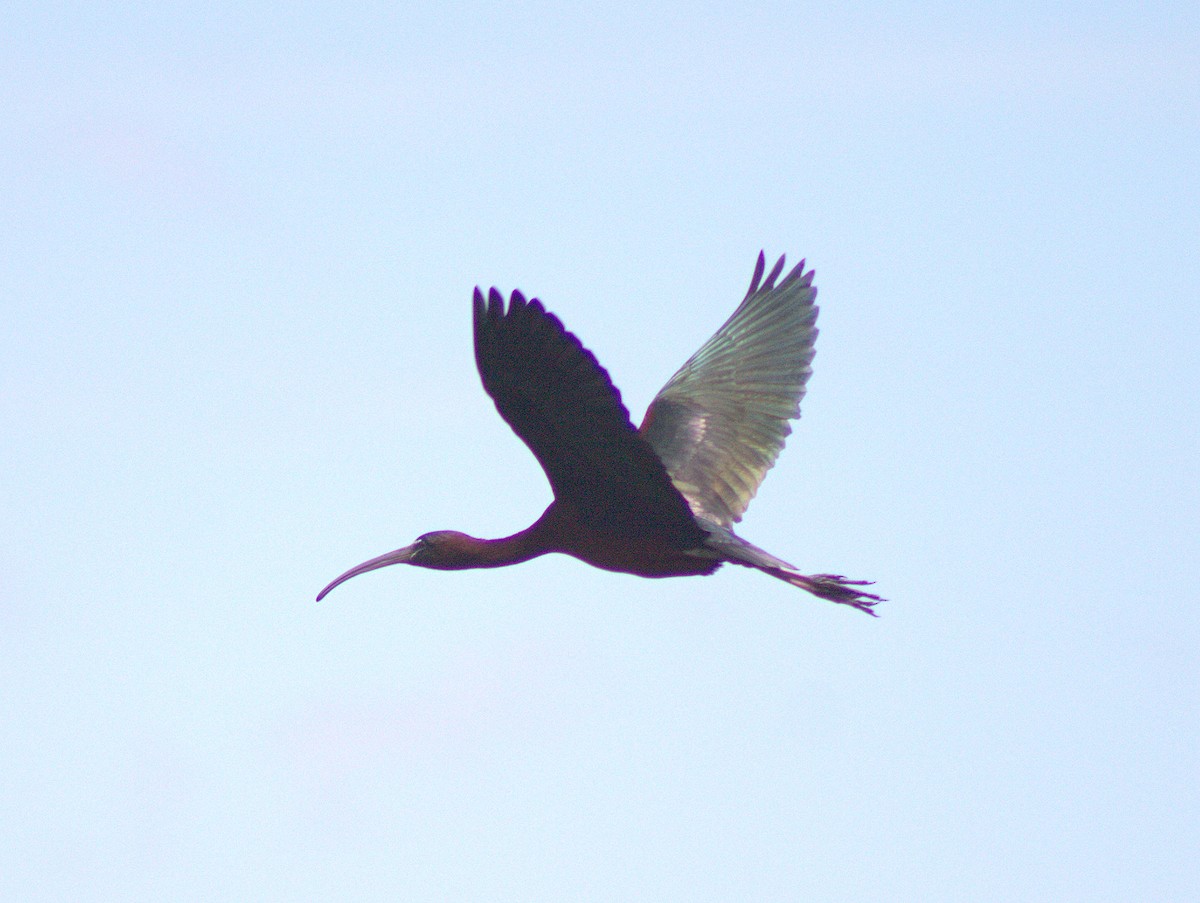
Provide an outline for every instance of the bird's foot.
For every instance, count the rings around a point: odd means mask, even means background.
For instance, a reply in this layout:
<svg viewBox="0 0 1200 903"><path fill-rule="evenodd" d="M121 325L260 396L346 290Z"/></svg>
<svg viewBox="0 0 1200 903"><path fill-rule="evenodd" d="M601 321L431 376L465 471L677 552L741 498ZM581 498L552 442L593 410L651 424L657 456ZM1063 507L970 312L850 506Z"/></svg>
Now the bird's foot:
<svg viewBox="0 0 1200 903"><path fill-rule="evenodd" d="M873 609L876 604L882 601L887 601L883 597L853 588L872 585L874 581L858 580L850 580L841 575L827 574L815 574L807 578L810 583L806 588L816 596L836 603L848 605L873 616L878 616Z"/></svg>

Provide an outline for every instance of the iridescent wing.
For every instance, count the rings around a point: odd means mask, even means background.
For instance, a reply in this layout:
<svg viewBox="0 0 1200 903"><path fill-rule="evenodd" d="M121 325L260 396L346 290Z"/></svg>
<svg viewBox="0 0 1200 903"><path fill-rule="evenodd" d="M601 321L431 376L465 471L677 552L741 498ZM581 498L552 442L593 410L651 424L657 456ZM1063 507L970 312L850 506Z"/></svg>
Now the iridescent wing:
<svg viewBox="0 0 1200 903"><path fill-rule="evenodd" d="M474 297L475 358L484 386L504 420L529 447L545 471L559 504L569 505L584 524L595 529L666 542L684 550L701 545L706 534L696 524L687 501L674 486L661 460L634 428L619 393L592 353L535 299L527 301L520 292L513 292L506 311L504 297L493 287L486 301L477 287Z"/></svg>
<svg viewBox="0 0 1200 903"><path fill-rule="evenodd" d="M672 480L697 515L726 527L740 520L766 474L773 465L791 431L788 421L800 416L799 404L810 376L817 330L816 288L812 284L813 272L804 273L804 260L776 284L786 261L782 256L763 280L765 257L760 253L748 293L733 315L667 383L649 407L639 431L663 462Z"/></svg>

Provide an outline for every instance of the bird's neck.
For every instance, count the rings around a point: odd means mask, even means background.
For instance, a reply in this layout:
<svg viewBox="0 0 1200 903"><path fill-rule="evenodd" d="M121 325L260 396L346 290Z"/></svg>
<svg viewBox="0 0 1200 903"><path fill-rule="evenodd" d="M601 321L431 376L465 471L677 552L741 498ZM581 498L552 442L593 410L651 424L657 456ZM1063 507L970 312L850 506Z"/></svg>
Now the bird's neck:
<svg viewBox="0 0 1200 903"><path fill-rule="evenodd" d="M486 568L500 567L521 563L557 550L550 538L551 532L544 516L528 528L510 536L493 539L484 539L464 535L456 544L455 553L452 557L453 563L447 562L443 566L449 569Z"/></svg>
<svg viewBox="0 0 1200 903"><path fill-rule="evenodd" d="M489 539L470 538L468 549L468 563L464 567L475 568L486 568L499 567L521 563L546 553L548 549L538 548L528 541L527 530L508 537Z"/></svg>

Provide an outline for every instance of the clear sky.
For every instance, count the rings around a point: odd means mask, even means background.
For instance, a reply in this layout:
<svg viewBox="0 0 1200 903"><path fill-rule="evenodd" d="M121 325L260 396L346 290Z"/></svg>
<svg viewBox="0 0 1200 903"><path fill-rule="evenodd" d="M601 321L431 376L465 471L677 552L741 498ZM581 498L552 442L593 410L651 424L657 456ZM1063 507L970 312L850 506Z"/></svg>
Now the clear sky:
<svg viewBox="0 0 1200 903"><path fill-rule="evenodd" d="M0 50L0 890L3 900L1183 900L1200 894L1200 402L1200 16L1194 3L677 4L271 4L17 4L4 10ZM638 420L656 390L742 299L760 248L816 268L822 330L803 418L740 528L748 539L806 569L874 579L887 601L877 621L743 569L663 582L605 573L557 555L507 569L450 574L396 567L356 578L316 605L315 592L345 568L441 527L494 537L528 526L550 498L542 473L484 396L471 358L470 299L475 284L536 294L600 357Z"/></svg>

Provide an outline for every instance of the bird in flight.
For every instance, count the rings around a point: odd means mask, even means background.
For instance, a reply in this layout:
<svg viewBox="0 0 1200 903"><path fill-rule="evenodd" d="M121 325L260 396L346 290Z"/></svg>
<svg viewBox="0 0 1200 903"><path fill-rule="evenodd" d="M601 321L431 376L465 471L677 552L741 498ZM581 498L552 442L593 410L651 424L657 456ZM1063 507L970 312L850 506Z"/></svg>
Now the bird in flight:
<svg viewBox="0 0 1200 903"><path fill-rule="evenodd" d="M831 574L806 575L732 532L783 447L812 371L818 309L812 271L804 272L804 260L783 276L784 256L767 272L760 252L748 293L727 322L674 374L652 402L637 429L605 369L540 301L514 291L508 301L495 289L474 292L474 336L476 363L484 386L504 420L532 451L551 483L554 499L532 526L509 537L487 540L452 531L427 532L412 544L364 562L336 578L317 595L318 602L345 580L372 570L400 563L441 570L501 567L553 552L565 553L601 569L649 577L708 575L726 562L756 569L827 600L871 613L881 598L860 588L871 583Z"/></svg>

